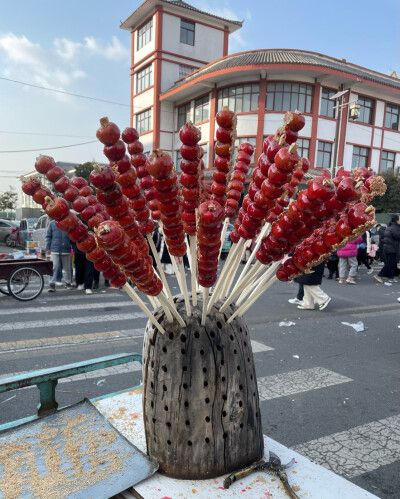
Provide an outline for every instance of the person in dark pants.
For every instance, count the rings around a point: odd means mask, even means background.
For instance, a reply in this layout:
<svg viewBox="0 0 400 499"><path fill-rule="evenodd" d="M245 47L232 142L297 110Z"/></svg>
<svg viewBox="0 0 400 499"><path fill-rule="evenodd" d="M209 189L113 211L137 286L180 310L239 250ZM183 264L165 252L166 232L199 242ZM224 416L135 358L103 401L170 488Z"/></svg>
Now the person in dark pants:
<svg viewBox="0 0 400 499"><path fill-rule="evenodd" d="M86 259L85 253L78 249L75 243L72 243L74 251L75 273L76 286L79 291L85 289L85 294L92 294L92 290L94 274L94 263Z"/></svg>
<svg viewBox="0 0 400 499"><path fill-rule="evenodd" d="M393 215L389 224L384 233L383 244L383 250L385 255L384 266L375 278L376 282L382 283L384 279L388 279L389 282L396 282L395 278L395 273L394 271L397 266L397 263L399 259L400 237L400 223L398 215Z"/></svg>
<svg viewBox="0 0 400 499"><path fill-rule="evenodd" d="M328 256L327 261L327 266L329 273L327 280L328 279L333 279L333 274L335 274L335 278L338 279L339 277L339 258L336 251L335 251Z"/></svg>
<svg viewBox="0 0 400 499"><path fill-rule="evenodd" d="M368 256L367 249L368 246L367 241L369 237L366 231L362 236L362 241L358 246L357 253L357 257L358 265L364 264L367 267L368 271L367 273L370 274L374 271L373 270L370 265L370 257Z"/></svg>
<svg viewBox="0 0 400 499"><path fill-rule="evenodd" d="M385 260L384 255L384 251L383 247L384 243L383 244L384 235L386 228L387 227L380 226L379 231L378 229L379 243L379 257L381 262L384 263Z"/></svg>

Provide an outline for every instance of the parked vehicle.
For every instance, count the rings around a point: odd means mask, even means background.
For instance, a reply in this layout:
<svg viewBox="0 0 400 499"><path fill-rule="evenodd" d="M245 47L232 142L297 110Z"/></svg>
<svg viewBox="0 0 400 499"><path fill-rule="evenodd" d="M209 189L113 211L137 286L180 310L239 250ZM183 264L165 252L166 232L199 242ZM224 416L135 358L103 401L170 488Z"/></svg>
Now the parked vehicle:
<svg viewBox="0 0 400 499"><path fill-rule="evenodd" d="M18 228L19 224L19 222L10 220L0 219L0 242L4 242L7 246L9 246L11 242L11 234L13 230L13 229Z"/></svg>
<svg viewBox="0 0 400 499"><path fill-rule="evenodd" d="M25 248L26 246L27 241L31 241L33 240L32 236L38 220L38 218L26 218L22 220L21 220L19 229L20 237L20 245Z"/></svg>
<svg viewBox="0 0 400 499"><path fill-rule="evenodd" d="M45 254L46 242L46 234L48 226L51 221L51 219L47 216L49 215L42 215L37 222L35 229L33 231L32 240L39 242L39 245L43 254Z"/></svg>

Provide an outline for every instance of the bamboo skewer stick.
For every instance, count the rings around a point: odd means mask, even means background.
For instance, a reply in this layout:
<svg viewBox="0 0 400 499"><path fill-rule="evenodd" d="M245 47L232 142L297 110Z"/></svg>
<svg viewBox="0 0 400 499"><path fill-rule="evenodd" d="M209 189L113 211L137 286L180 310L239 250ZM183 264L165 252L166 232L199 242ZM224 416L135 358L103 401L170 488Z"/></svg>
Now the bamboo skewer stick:
<svg viewBox="0 0 400 499"><path fill-rule="evenodd" d="M192 302L193 306L197 306L197 288L196 269L197 265L196 254L196 247L197 243L196 240L196 236L190 236L190 252L191 258L190 260L191 278Z"/></svg>
<svg viewBox="0 0 400 499"><path fill-rule="evenodd" d="M150 303L153 307L154 311L155 310L160 306L158 302L155 297L149 296L148 295L148 299Z"/></svg>
<svg viewBox="0 0 400 499"><path fill-rule="evenodd" d="M227 216L224 220L223 226L221 234L221 242L219 254L218 259L220 258L222 250L222 248L227 230L227 227L229 223L229 219Z"/></svg>
<svg viewBox="0 0 400 499"><path fill-rule="evenodd" d="M247 250L247 248L251 246L251 240L247 240L242 251L238 253L237 257L232 265L232 271L231 271L229 276L226 278L226 282L218 299L222 299L228 296L230 288L231 288L233 280L235 276L240 263L242 261L245 254Z"/></svg>
<svg viewBox="0 0 400 499"><path fill-rule="evenodd" d="M244 238L240 240L237 244L233 244L229 253L226 261L217 281L215 288L208 306L208 310L210 310L216 301L222 288L224 284L224 280L230 268L232 263L236 257L237 253L242 249L245 242Z"/></svg>
<svg viewBox="0 0 400 499"><path fill-rule="evenodd" d="M161 292L158 296L158 297L164 309L167 307L175 318L176 318L178 322L182 327L186 327L186 325L184 321L179 313L176 309L174 302L171 303L166 296L162 293Z"/></svg>
<svg viewBox="0 0 400 499"><path fill-rule="evenodd" d="M252 293L253 290L257 288L260 284L265 283L275 271L280 264L280 261L276 262L274 262L267 270L264 274L255 281L253 281L250 285L246 287L239 297L236 303L236 305L238 305L243 301L245 297Z"/></svg>
<svg viewBox="0 0 400 499"><path fill-rule="evenodd" d="M250 282L258 277L258 276L262 271L264 266L258 261L257 261L252 268L248 273L245 282L243 279L240 285L235 286L235 288L222 306L219 311L224 312L229 305L237 298L246 287L248 287Z"/></svg>
<svg viewBox="0 0 400 499"><path fill-rule="evenodd" d="M183 293L185 304L186 312L189 318L191 315L191 309L188 291L187 286L183 261L183 259L178 257L175 257L175 261L176 261L180 276L181 284L181 288Z"/></svg>
<svg viewBox="0 0 400 499"><path fill-rule="evenodd" d="M209 296L209 294L210 288L202 288L203 300L202 317L201 321L201 325L204 326L205 324L207 312L207 307Z"/></svg>
<svg viewBox="0 0 400 499"><path fill-rule="evenodd" d="M242 316L254 303L259 297L263 293L275 282L277 281L276 275L257 290L258 289L254 290L251 296L242 306L238 308L232 316L228 319L227 323L230 324L236 316Z"/></svg>
<svg viewBox="0 0 400 499"><path fill-rule="evenodd" d="M257 238L255 246L252 253L243 270L239 277L236 285L239 285L247 273L252 261L254 260L257 251L261 242L264 237L270 226L270 224L266 223L263 227L260 233Z"/></svg>
<svg viewBox="0 0 400 499"><path fill-rule="evenodd" d="M151 312L145 304L137 294L131 287L127 282L126 284L121 287L136 304L147 316L152 323L160 332L160 333L165 334L165 329L161 325L155 318Z"/></svg>
<svg viewBox="0 0 400 499"><path fill-rule="evenodd" d="M157 267L159 271L160 277L163 283L163 287L170 301L173 302L173 298L165 275L159 255L157 251L153 240L150 233L146 235L150 247L156 262Z"/></svg>

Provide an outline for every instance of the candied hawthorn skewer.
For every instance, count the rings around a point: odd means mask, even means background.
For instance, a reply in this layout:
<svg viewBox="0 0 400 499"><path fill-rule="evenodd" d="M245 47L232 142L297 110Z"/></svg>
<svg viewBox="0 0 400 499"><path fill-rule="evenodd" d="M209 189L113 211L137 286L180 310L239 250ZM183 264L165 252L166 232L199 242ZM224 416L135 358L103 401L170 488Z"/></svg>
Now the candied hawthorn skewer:
<svg viewBox="0 0 400 499"><path fill-rule="evenodd" d="M202 171L203 162L201 158L192 160L186 158L191 147L196 146L201 139L201 130L188 121L179 131L179 136L182 143L181 150L182 159L180 164L182 172L180 176L181 192L183 198L182 205L182 215L184 232L189 235L191 280L192 298L193 306L197 306L196 271L197 264L196 259L196 210L200 204Z"/></svg>
<svg viewBox="0 0 400 499"><path fill-rule="evenodd" d="M146 159L146 169L153 179L153 184L156 190L156 197L159 203L158 208L159 208L165 241L173 263L177 277L178 283L184 296L186 312L189 317L191 316L191 310L185 275L185 272L182 258L186 252L187 248L185 240L185 235L183 227L181 207L176 173L172 159L169 155L160 150L154 150L152 154Z"/></svg>
<svg viewBox="0 0 400 499"><path fill-rule="evenodd" d="M152 264L152 260L149 254L149 248L146 241L140 231L134 217L133 210L130 208L129 201L123 194L120 186L115 180L115 173L112 167L108 166L101 168L96 164L90 176L91 183L97 188L97 197L100 202L105 205L105 210L111 218L119 223L127 235L139 250L141 257L139 260L135 259L134 268L130 269L130 277L135 284L143 290L145 285L151 282L154 277L154 270Z"/></svg>
<svg viewBox="0 0 400 499"><path fill-rule="evenodd" d="M199 218L199 222L197 234L197 253L198 281L199 285L203 287L203 298L202 325L204 325L208 306L209 289L215 284L217 277L217 271L218 267L219 251L221 243L219 231L222 226L222 221L224 212L222 207L216 202L209 201L201 204L198 209L197 214Z"/></svg>

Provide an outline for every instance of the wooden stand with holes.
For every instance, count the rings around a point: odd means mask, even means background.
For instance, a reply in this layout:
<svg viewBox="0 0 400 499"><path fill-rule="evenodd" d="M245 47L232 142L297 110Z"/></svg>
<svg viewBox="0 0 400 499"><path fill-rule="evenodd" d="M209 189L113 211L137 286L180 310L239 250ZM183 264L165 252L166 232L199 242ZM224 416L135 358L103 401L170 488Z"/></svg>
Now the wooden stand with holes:
<svg viewBox="0 0 400 499"><path fill-rule="evenodd" d="M222 315L215 306L207 317L205 326L201 326L202 299L198 295L198 306L193 308L191 318L186 317L184 303L177 304L178 310L187 324L186 328L180 327L178 323L168 324L164 319L162 312L156 313L156 318L165 328L166 334L162 335L150 322L146 329L143 353L143 400L144 422L148 455L159 462L159 472L171 477L183 479L204 479L219 476L242 468L263 457L263 441L257 384L250 338L247 327L239 316L228 326L227 321L235 308L229 307Z"/></svg>

